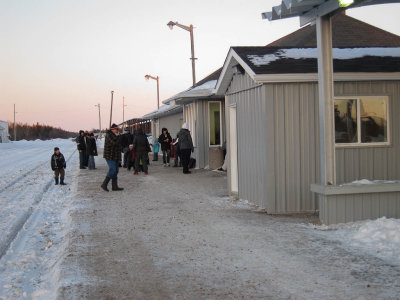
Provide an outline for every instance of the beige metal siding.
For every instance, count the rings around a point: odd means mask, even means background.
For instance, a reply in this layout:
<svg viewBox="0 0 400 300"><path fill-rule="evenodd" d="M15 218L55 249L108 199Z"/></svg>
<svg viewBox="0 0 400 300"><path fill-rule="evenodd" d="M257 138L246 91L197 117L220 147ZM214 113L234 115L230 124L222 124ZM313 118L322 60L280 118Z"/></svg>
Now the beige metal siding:
<svg viewBox="0 0 400 300"><path fill-rule="evenodd" d="M276 209L273 213L284 213L306 211L312 211L317 209L317 203L315 196L310 190L311 183L318 182L320 177L319 166L319 132L318 119L317 84L309 83L291 83L289 84L270 84L266 85L267 95L273 95L273 99L267 99L268 105L268 109L272 108L274 111L274 145L271 141L267 141L267 147L274 147L275 156L274 158L275 180L275 202Z"/></svg>
<svg viewBox="0 0 400 300"><path fill-rule="evenodd" d="M335 83L335 96L389 96L389 120L391 145L386 147L368 147L336 148L336 162L337 184L362 179L376 180L380 179L384 180L389 179L400 179L400 83L395 81L378 81L360 82L345 83L341 82Z"/></svg>
<svg viewBox="0 0 400 300"><path fill-rule="evenodd" d="M266 111L266 105L264 93L262 86L255 87L254 82L246 75L235 76L232 83L230 91L235 93L229 95L229 104L236 104L237 110L237 128L238 150L238 161L239 197L257 205L262 208L265 208L265 201L266 195L265 191L266 183L266 157L265 153L266 141L265 137Z"/></svg>

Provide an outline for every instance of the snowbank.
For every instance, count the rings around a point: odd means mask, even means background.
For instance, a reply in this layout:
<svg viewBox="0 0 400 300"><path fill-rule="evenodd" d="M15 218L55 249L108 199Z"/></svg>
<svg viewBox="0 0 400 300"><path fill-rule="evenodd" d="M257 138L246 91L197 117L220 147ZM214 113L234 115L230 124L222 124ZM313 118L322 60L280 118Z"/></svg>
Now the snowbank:
<svg viewBox="0 0 400 300"><path fill-rule="evenodd" d="M343 224L338 224L327 226L313 226L314 229L321 231L326 238L333 240L340 241L345 248L354 251L361 251L365 253L379 258L390 264L396 265L400 266L400 219L389 219L385 217L371 221L365 221Z"/></svg>

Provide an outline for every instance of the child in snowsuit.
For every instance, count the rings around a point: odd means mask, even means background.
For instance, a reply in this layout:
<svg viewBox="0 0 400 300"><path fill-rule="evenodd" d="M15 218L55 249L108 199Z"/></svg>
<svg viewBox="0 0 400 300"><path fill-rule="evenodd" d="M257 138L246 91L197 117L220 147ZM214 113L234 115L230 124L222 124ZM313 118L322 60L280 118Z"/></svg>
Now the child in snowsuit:
<svg viewBox="0 0 400 300"><path fill-rule="evenodd" d="M64 181L65 173L64 169L66 168L66 163L65 159L63 155L60 151L58 147L54 147L54 153L51 157L51 167L54 172L55 178L55 185L58 185L59 181L59 176L60 178L60 185L65 185Z"/></svg>
<svg viewBox="0 0 400 300"><path fill-rule="evenodd" d="M134 168L135 162L135 152L133 150L133 144L130 144L127 153L126 151L127 158L127 162L126 167L127 165L127 170L130 171L132 167L133 168Z"/></svg>

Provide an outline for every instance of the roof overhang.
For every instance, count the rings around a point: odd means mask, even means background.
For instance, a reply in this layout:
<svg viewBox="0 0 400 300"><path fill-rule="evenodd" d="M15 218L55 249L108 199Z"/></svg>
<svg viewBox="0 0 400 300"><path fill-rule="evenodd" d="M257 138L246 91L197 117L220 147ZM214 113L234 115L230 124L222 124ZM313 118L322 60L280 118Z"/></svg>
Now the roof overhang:
<svg viewBox="0 0 400 300"><path fill-rule="evenodd" d="M262 13L262 18L270 20L269 21L300 16L300 27L315 21L317 17L320 17L325 15L337 13L346 9L351 8L370 5L393 3L398 3L398 0L282 0L282 5L274 6L270 12Z"/></svg>
<svg viewBox="0 0 400 300"><path fill-rule="evenodd" d="M181 113L183 110L182 106L178 105L167 105L168 107L163 106L159 109L143 116L142 118L148 120L150 120L168 116L171 115L179 113Z"/></svg>

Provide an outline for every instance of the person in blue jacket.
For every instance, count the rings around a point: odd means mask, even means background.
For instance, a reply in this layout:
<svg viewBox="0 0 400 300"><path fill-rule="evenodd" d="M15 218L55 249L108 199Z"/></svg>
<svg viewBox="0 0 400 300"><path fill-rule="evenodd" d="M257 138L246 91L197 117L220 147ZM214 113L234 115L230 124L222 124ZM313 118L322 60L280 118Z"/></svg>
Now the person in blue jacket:
<svg viewBox="0 0 400 300"><path fill-rule="evenodd" d="M153 151L153 160L151 161L158 161L158 157L159 147L158 139L159 138L155 137L154 142L152 145Z"/></svg>

